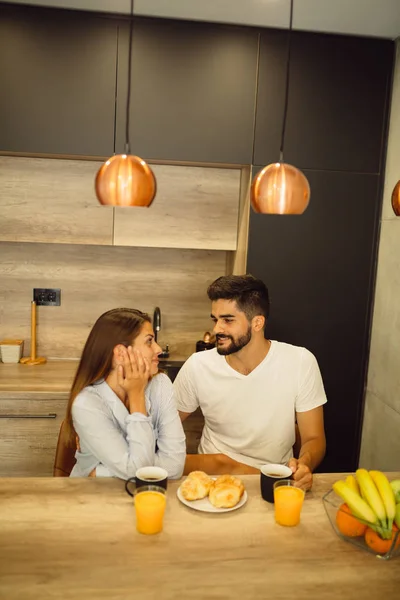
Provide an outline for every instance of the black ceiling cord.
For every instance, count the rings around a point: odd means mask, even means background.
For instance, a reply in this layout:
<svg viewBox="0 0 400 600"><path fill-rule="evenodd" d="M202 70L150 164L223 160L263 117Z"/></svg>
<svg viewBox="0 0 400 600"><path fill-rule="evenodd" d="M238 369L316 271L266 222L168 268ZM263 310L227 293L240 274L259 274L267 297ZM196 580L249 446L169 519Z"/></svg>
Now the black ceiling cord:
<svg viewBox="0 0 400 600"><path fill-rule="evenodd" d="M282 163L284 162L283 157L284 146L284 142L286 126L288 103L290 72L291 41L292 36L293 16L293 6L294 0L290 0L290 19L289 23L288 44L287 54L286 73L286 83L285 98L283 120L281 139L280 152L280 157L279 162Z"/></svg>
<svg viewBox="0 0 400 600"><path fill-rule="evenodd" d="M125 145L125 153L130 155L130 141L129 134L130 112L131 81L132 50L133 25L134 13L134 0L131 0L130 5L130 23L129 38L128 61L128 77L127 92L126 115Z"/></svg>

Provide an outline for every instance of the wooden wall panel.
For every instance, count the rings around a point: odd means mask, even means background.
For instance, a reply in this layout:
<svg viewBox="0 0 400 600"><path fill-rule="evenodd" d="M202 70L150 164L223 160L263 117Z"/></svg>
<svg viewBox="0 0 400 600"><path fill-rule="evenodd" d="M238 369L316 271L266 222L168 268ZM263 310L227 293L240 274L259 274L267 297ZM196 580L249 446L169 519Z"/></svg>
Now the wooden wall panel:
<svg viewBox="0 0 400 600"><path fill-rule="evenodd" d="M168 343L172 354L190 355L195 349L195 344L210 327L210 307L206 292L207 285L225 272L226 252L207 251L74 245L0 243L0 338L13 337L25 339L25 355L29 354L30 320L30 305L33 287L61 287L61 307L38 307L38 354L50 357L70 358L79 356L90 329L97 317L105 311L120 306L135 307L152 314L155 306L160 306L162 317L162 328L158 339L163 346Z"/></svg>
<svg viewBox="0 0 400 600"><path fill-rule="evenodd" d="M246 273L248 242L250 210L251 167L243 167L241 172L240 193L239 209L238 226L237 245L236 251L232 252L227 252L227 261L226 270L228 274L240 275Z"/></svg>
<svg viewBox="0 0 400 600"><path fill-rule="evenodd" d="M17 241L112 245L113 208L100 206L94 193L94 184L95 174L102 163L89 161L0 156L0 241Z"/></svg>
<svg viewBox="0 0 400 600"><path fill-rule="evenodd" d="M165 165L152 165L157 181L157 196L149 209L115 208L115 225L114 244L122 246L146 246L151 247L235 250L237 245L237 236L241 169L234 169Z"/></svg>

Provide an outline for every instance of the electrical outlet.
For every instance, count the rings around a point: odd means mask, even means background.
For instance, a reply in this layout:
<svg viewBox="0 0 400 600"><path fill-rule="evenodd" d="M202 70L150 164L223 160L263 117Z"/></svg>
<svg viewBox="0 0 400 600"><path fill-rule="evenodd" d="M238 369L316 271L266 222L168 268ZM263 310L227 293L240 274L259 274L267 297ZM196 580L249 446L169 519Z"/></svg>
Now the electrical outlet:
<svg viewBox="0 0 400 600"><path fill-rule="evenodd" d="M51 288L47 289L45 288L33 288L33 300L36 302L37 306L60 306L61 302L61 298L60 297L61 293L61 289L57 289Z"/></svg>

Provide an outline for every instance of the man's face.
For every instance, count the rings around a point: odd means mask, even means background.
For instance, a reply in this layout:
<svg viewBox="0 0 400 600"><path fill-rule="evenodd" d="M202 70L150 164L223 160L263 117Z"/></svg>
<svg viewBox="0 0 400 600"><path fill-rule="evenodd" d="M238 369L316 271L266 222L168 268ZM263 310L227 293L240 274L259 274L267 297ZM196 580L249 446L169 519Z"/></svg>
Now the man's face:
<svg viewBox="0 0 400 600"><path fill-rule="evenodd" d="M239 310L235 301L221 299L216 301L212 302L212 310L211 317L214 323L214 332L216 336L216 342L217 352L222 355L229 355L237 352L242 349L250 342L252 335L251 325L243 312Z"/></svg>

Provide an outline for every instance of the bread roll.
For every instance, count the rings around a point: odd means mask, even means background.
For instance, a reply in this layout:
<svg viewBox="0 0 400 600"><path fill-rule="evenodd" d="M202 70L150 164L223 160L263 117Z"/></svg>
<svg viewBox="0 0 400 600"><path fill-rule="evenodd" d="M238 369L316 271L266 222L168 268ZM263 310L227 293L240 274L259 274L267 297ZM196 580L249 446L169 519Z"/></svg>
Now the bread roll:
<svg viewBox="0 0 400 600"><path fill-rule="evenodd" d="M189 501L193 501L205 498L209 494L213 481L205 472L199 471L195 471L190 473L180 487L181 493L184 498Z"/></svg>
<svg viewBox="0 0 400 600"><path fill-rule="evenodd" d="M239 486L232 483L220 483L217 485L213 485L210 491L209 496L209 500L214 507L218 508L231 508L235 506L240 500L242 494L241 490Z"/></svg>
<svg viewBox="0 0 400 600"><path fill-rule="evenodd" d="M229 484L234 485L238 487L240 491L240 497L243 495L244 491L244 485L242 481L237 477L227 474L226 475L222 475L220 476L215 480L213 485L216 486L222 484Z"/></svg>

